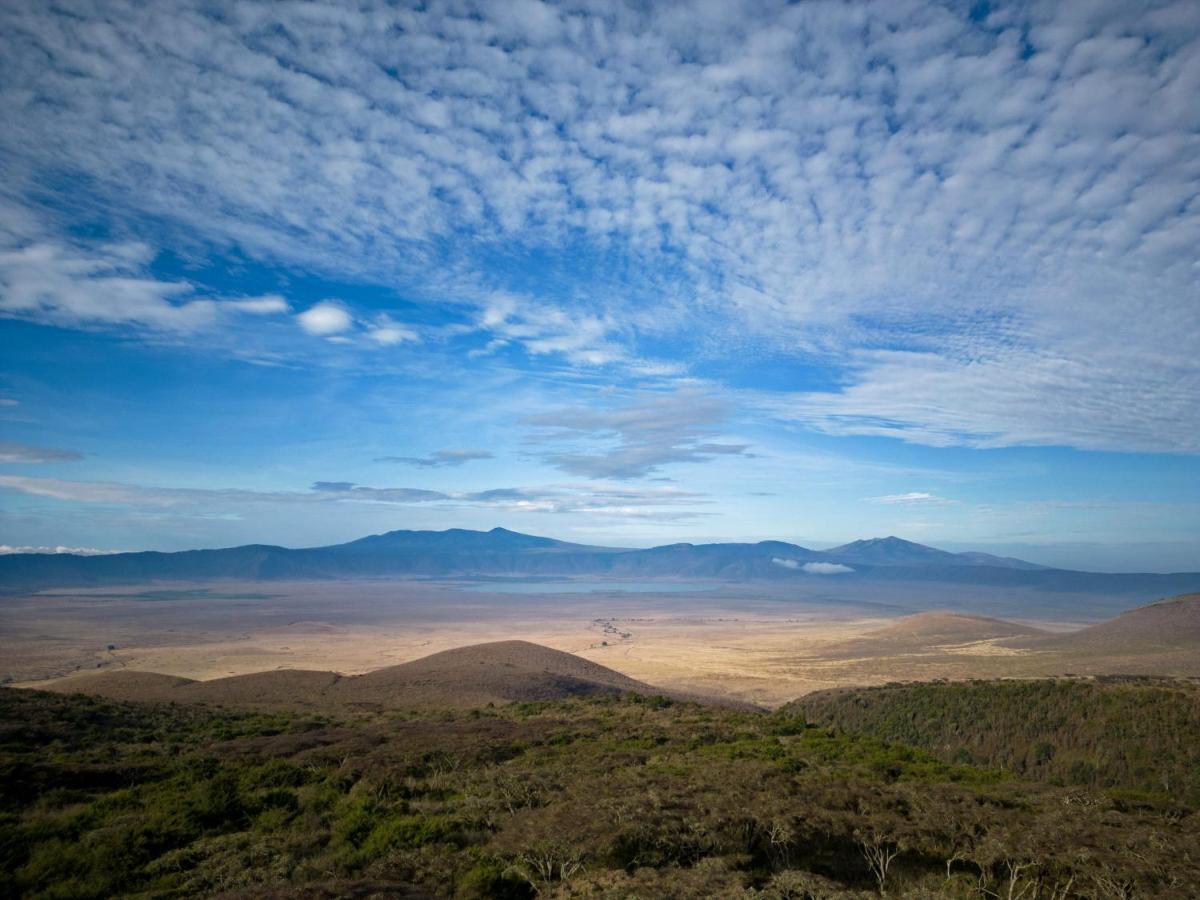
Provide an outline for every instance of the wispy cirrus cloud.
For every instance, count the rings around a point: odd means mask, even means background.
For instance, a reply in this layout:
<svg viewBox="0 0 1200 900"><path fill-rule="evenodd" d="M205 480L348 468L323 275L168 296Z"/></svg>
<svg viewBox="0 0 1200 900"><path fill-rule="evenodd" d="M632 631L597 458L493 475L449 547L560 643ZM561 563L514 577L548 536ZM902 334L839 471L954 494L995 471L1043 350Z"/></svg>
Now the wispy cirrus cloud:
<svg viewBox="0 0 1200 900"><path fill-rule="evenodd" d="M539 430L533 442L556 448L543 453L542 458L551 465L572 474L595 478L626 479L645 478L669 464L706 462L719 457L747 455L749 444L715 441L718 425L727 418L728 410L723 401L693 390L684 390L669 394L639 398L631 403L606 409L564 408L528 417L524 422ZM560 449L566 445L580 449Z"/></svg>
<svg viewBox="0 0 1200 900"><path fill-rule="evenodd" d="M225 514L243 507L270 505L301 505L350 503L401 506L475 507L522 513L575 514L602 519L625 519L682 522L709 514L702 508L710 502L705 494L666 487L645 489L611 489L603 486L577 484L485 489L473 491L443 491L405 487L373 487L345 481L317 481L306 491L260 491L241 489L197 489L0 475L0 490L71 503L98 504L147 509L185 509Z"/></svg>
<svg viewBox="0 0 1200 900"><path fill-rule="evenodd" d="M83 460L83 454L73 450L57 448L36 446L18 442L0 441L0 463L30 463L34 464Z"/></svg>
<svg viewBox="0 0 1200 900"><path fill-rule="evenodd" d="M427 468L455 467L474 461L495 458L490 451L474 449L444 449L435 451L424 457L398 456L387 456L375 458L374 462L393 463L398 463Z"/></svg>
<svg viewBox="0 0 1200 900"><path fill-rule="evenodd" d="M4 544L0 544L0 555L27 554L65 554L90 556L95 555L107 555L123 551L106 550L87 547L72 547L59 545L53 546L16 546Z"/></svg>
<svg viewBox="0 0 1200 900"><path fill-rule="evenodd" d="M941 497L933 493L921 491L915 491L898 494L886 495L866 499L870 502L891 505L924 505L937 506L956 505L959 501Z"/></svg>

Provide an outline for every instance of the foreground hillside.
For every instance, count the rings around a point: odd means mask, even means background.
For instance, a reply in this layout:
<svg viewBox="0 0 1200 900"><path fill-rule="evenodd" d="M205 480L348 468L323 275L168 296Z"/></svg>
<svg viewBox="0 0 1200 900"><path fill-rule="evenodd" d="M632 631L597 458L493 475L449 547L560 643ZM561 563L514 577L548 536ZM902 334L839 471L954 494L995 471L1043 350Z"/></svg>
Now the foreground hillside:
<svg viewBox="0 0 1200 900"><path fill-rule="evenodd" d="M0 895L79 898L120 896L329 897L872 897L1021 897L1026 898L1189 897L1200 880L1197 807L1166 792L1112 792L1029 783L999 772L939 761L921 751L803 724L796 716L712 708L631 694L470 710L342 717L221 711L194 706L135 704L0 688ZM1179 738L1200 741L1195 729Z"/></svg>
<svg viewBox="0 0 1200 900"><path fill-rule="evenodd" d="M1091 680L988 681L896 685L874 688L832 690L809 695L785 707L783 712L800 714L810 722L922 748L944 760L969 761L1050 782L1097 788L1125 787L1167 792L1200 807L1200 682L1112 677Z"/></svg>

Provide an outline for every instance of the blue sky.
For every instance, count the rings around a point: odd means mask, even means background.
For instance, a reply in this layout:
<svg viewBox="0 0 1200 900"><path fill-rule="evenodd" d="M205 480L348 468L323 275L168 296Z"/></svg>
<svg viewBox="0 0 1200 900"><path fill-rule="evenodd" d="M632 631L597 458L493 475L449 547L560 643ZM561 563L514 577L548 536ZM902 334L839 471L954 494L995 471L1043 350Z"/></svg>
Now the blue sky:
<svg viewBox="0 0 1200 900"><path fill-rule="evenodd" d="M0 543L9 548L172 549L254 542L318 545L394 528L504 527L612 545L778 537L818 546L889 533L953 549L990 549L1075 568L1200 569L1200 8L1194 3L659 3L358 4L13 2L0 7L0 441Z"/></svg>

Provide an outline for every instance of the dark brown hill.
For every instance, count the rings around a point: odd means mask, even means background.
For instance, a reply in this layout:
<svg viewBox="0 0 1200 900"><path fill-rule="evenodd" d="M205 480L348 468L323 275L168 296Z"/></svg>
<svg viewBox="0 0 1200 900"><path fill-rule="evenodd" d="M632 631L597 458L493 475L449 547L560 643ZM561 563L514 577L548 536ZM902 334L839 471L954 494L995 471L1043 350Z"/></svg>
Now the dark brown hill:
<svg viewBox="0 0 1200 900"><path fill-rule="evenodd" d="M647 696L664 695L683 700L718 703L712 699L663 690L577 656L528 642L516 640L466 646L358 676L344 676L333 672L302 670L277 670L205 681L198 681L146 672L126 671L78 675L46 685L45 689L61 693L84 693L112 699L213 704L240 707L303 709L467 708L521 701L550 700L631 692Z"/></svg>
<svg viewBox="0 0 1200 900"><path fill-rule="evenodd" d="M646 694L663 693L652 686L580 657L526 641L512 640L455 648L413 661L341 680L334 693L350 702L389 705L399 698L420 697L424 703L441 706L472 706L495 702L558 699L569 696L588 696L604 693L632 692Z"/></svg>
<svg viewBox="0 0 1200 900"><path fill-rule="evenodd" d="M127 701L166 700L173 699L183 686L200 684L191 679L150 672L127 670L118 670L98 673L84 673L73 675L44 685L38 685L39 689L68 694L81 693L113 700Z"/></svg>

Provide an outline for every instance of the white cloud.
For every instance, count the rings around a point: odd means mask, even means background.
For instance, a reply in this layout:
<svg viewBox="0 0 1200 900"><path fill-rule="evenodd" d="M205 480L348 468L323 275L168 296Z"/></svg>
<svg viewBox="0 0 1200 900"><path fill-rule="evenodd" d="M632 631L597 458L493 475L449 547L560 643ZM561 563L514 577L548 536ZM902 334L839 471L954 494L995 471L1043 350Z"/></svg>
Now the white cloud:
<svg viewBox="0 0 1200 900"><path fill-rule="evenodd" d="M0 315L37 320L68 326L97 324L110 325L129 323L157 330L189 332L211 325L217 317L217 305L208 299L191 299L194 289L185 282L165 282L142 274L153 253L143 244L106 245L84 250L58 242L47 241L0 249Z"/></svg>
<svg viewBox="0 0 1200 900"><path fill-rule="evenodd" d="M123 551L103 550L94 548L59 546L16 546L0 544L0 555L25 554L67 554L91 556L96 555L108 555Z"/></svg>
<svg viewBox="0 0 1200 900"><path fill-rule="evenodd" d="M408 328L390 322L385 324L379 324L368 329L367 334L368 338L377 343L384 346L390 346L407 342L414 342L419 340L417 334Z"/></svg>
<svg viewBox="0 0 1200 900"><path fill-rule="evenodd" d="M114 242L67 241L50 235L46 223L0 197L0 317L23 319L67 327L95 327L183 335L214 329L238 315L268 316L288 311L287 302L279 295L239 298L206 295L185 280L164 280L149 273L156 252L149 245L136 241Z"/></svg>
<svg viewBox="0 0 1200 900"><path fill-rule="evenodd" d="M284 298L278 295L271 294L259 297L226 301L225 306L247 314L258 315L269 315L286 313L290 311L290 306Z"/></svg>
<svg viewBox="0 0 1200 900"><path fill-rule="evenodd" d="M879 503L892 505L903 504L943 505L952 505L958 503L956 501L940 497L928 492L908 492L906 493L889 495L867 498L869 502Z"/></svg>
<svg viewBox="0 0 1200 900"><path fill-rule="evenodd" d="M314 305L297 316L297 320L303 329L310 334L321 336L335 335L348 331L353 327L354 321L350 313L343 307L337 304L329 302L323 302Z"/></svg>
<svg viewBox="0 0 1200 900"><path fill-rule="evenodd" d="M853 573L854 569L852 567L841 564L821 562L809 562L802 566L803 571L811 574L824 575L831 575Z"/></svg>
<svg viewBox="0 0 1200 900"><path fill-rule="evenodd" d="M776 557L772 559L772 563L786 569L818 575L831 575L851 573L855 570L847 565L824 562L815 562L801 563L794 559Z"/></svg>

